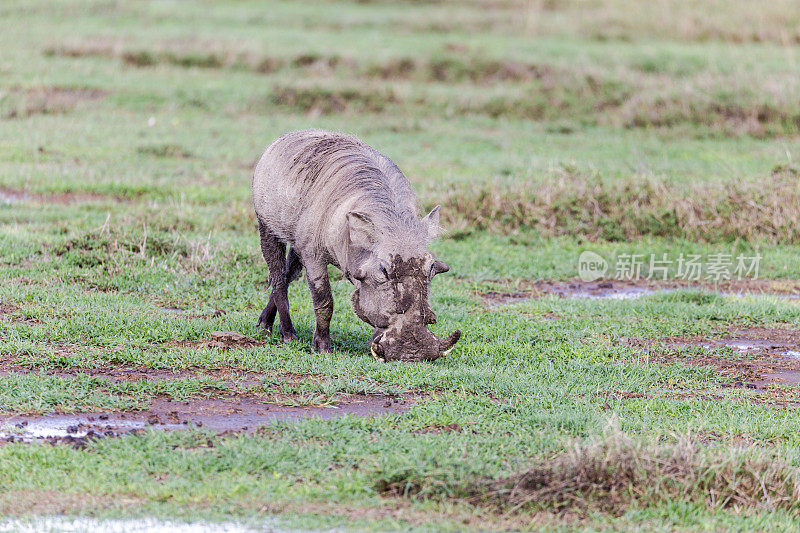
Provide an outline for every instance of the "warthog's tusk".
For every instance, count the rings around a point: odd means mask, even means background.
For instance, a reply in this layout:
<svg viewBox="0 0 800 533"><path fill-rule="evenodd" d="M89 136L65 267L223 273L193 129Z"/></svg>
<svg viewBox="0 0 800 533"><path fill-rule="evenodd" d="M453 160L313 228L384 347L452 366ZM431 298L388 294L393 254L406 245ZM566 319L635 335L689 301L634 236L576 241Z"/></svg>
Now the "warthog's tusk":
<svg viewBox="0 0 800 533"><path fill-rule="evenodd" d="M375 346L371 346L371 353L374 359L375 359L380 362L385 362L385 359L379 356L376 351L374 347Z"/></svg>
<svg viewBox="0 0 800 533"><path fill-rule="evenodd" d="M444 357L451 352L461 336L460 330L456 330L444 341L439 341L440 350L442 346L448 346L448 348L441 351L440 357Z"/></svg>

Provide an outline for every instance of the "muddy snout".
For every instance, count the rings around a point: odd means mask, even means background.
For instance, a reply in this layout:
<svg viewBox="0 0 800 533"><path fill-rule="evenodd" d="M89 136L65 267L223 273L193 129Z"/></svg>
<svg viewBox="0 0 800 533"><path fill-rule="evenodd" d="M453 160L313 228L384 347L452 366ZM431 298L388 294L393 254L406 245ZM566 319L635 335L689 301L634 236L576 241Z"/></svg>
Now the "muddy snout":
<svg viewBox="0 0 800 533"><path fill-rule="evenodd" d="M448 354L460 338L461 332L457 330L445 339L441 339L431 332L424 326L419 326L411 330L399 328L376 329L371 344L371 352L374 358L382 362L395 361L413 362L424 361L433 361Z"/></svg>

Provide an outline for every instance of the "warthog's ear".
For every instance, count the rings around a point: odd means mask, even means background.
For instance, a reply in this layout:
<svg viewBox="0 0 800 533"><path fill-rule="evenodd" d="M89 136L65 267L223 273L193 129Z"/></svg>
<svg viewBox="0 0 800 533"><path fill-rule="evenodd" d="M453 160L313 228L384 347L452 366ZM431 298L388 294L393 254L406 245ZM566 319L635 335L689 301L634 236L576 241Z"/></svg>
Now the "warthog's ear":
<svg viewBox="0 0 800 533"><path fill-rule="evenodd" d="M436 260L433 265L432 268L433 275L448 272L450 268L447 264L439 260Z"/></svg>
<svg viewBox="0 0 800 533"><path fill-rule="evenodd" d="M352 211L347 214L348 231L350 246L366 249L370 249L374 243L376 230L374 224L368 216L362 213Z"/></svg>
<svg viewBox="0 0 800 533"><path fill-rule="evenodd" d="M439 215L440 207L441 206L437 205L422 220L423 225L427 228L427 237L429 241L437 237L439 234L440 227L439 226Z"/></svg>

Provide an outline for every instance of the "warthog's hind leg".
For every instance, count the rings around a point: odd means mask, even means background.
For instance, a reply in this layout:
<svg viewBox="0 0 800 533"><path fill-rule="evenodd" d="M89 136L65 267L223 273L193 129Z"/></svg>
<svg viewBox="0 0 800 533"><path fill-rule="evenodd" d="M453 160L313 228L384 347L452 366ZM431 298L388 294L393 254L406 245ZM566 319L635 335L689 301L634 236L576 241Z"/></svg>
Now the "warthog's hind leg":
<svg viewBox="0 0 800 533"><path fill-rule="evenodd" d="M260 220L259 227L261 242L262 254L268 266L269 272L269 282L272 287L272 291L267 305L262 312L257 324L270 333L277 313L279 320L279 333L281 340L285 342L297 340L297 336L290 318L288 302L288 282L287 278L290 266L293 270L298 268L291 259L287 266L286 245L277 238Z"/></svg>
<svg viewBox="0 0 800 533"><path fill-rule="evenodd" d="M284 273L284 280L288 290L289 284L297 278L302 270L303 265L299 257L294 250L290 248L287 258ZM263 310L258 320L257 325L267 331L271 331L277 314L277 308L274 297L271 294L268 304ZM288 292L287 294L287 302L288 300Z"/></svg>

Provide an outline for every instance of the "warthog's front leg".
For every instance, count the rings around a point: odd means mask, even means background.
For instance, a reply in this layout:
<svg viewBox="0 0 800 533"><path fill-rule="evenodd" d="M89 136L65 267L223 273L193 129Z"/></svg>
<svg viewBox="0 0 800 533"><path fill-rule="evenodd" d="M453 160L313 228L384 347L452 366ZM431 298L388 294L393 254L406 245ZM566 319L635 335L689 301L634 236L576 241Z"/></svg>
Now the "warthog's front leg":
<svg viewBox="0 0 800 533"><path fill-rule="evenodd" d="M333 299L326 264L309 264L308 261L305 265L307 278L312 297L314 307L316 324L312 344L314 351L331 351L330 328L330 323L333 311Z"/></svg>

